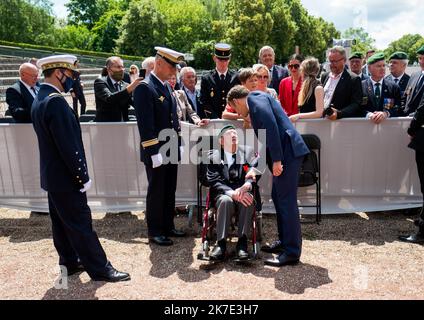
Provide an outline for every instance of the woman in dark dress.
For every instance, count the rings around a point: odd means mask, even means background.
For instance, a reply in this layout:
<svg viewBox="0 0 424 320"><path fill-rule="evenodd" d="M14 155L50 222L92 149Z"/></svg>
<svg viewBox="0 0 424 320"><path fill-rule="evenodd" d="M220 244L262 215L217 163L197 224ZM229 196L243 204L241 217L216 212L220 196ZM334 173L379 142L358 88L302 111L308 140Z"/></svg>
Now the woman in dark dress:
<svg viewBox="0 0 424 320"><path fill-rule="evenodd" d="M306 58L301 64L300 71L303 77L303 81L298 100L299 106L299 113L292 115L289 117L292 122L295 122L300 119L306 119L321 118L323 113L324 105L324 89L320 82L317 78L319 74L320 68L319 61L315 58Z"/></svg>

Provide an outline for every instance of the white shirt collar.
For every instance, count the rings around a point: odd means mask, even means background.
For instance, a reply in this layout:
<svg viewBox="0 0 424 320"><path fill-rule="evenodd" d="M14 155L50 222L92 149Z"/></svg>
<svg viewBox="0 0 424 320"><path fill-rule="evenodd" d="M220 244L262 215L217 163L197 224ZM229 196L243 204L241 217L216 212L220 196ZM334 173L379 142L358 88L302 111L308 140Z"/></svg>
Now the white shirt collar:
<svg viewBox="0 0 424 320"><path fill-rule="evenodd" d="M158 77L152 70L150 74L153 75L165 88L165 82L158 78Z"/></svg>
<svg viewBox="0 0 424 320"><path fill-rule="evenodd" d="M24 85L33 97L35 97L35 93L33 91L30 86L20 79L19 81ZM35 86L34 87L35 89Z"/></svg>
<svg viewBox="0 0 424 320"><path fill-rule="evenodd" d="M377 82L375 81L371 78L370 78L372 82L372 83L374 87L376 83L379 83L380 85L381 87L383 83L383 80L384 78Z"/></svg>
<svg viewBox="0 0 424 320"><path fill-rule="evenodd" d="M342 77L343 72L339 73L341 74L335 75L331 72L330 73L330 79L336 80L340 79L341 75Z"/></svg>
<svg viewBox="0 0 424 320"><path fill-rule="evenodd" d="M216 70L220 78L222 74L223 75L224 75L225 78L228 72L228 70L224 73L220 73L216 68Z"/></svg>
<svg viewBox="0 0 424 320"><path fill-rule="evenodd" d="M52 84L44 82L43 85L47 85L52 87L53 88L59 93L61 93L61 90L57 88L57 87Z"/></svg>
<svg viewBox="0 0 424 320"><path fill-rule="evenodd" d="M234 153L228 152L224 150L225 155L226 157L227 163L229 167L233 164L234 160L233 162L233 155L236 154L237 154L237 152L233 154Z"/></svg>

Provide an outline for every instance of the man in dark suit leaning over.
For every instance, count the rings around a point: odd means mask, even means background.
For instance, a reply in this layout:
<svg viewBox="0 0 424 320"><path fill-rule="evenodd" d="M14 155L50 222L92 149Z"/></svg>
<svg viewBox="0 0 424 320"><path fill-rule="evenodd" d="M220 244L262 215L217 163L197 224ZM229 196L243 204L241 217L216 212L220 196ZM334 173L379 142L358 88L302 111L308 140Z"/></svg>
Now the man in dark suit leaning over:
<svg viewBox="0 0 424 320"><path fill-rule="evenodd" d="M9 110L12 116L17 123L31 123L31 107L35 97L39 90L39 86L37 85L38 79L38 68L30 63L25 63L20 66L19 70L20 80L6 90L6 101L9 107Z"/></svg>
<svg viewBox="0 0 424 320"><path fill-rule="evenodd" d="M273 88L279 95L279 87L281 80L289 76L289 73L287 69L281 66L275 64L275 53L273 48L269 46L265 46L260 49L259 54L259 62L267 67L270 71L270 78L271 80L268 86L269 88Z"/></svg>
<svg viewBox="0 0 424 320"><path fill-rule="evenodd" d="M148 183L146 202L146 214L149 242L163 246L173 245L173 241L168 237L180 237L185 236L184 232L175 229L174 221L176 188L177 184L178 162L181 158L181 140L179 136L181 129L177 111L177 102L172 94L172 90L167 80L176 73L176 65L184 58L183 54L167 48L155 47L157 54L154 69L134 92L134 103L141 142L141 160L145 166ZM166 142L158 139L164 129L173 135L175 151L160 150L164 144L169 142L169 137Z"/></svg>
<svg viewBox="0 0 424 320"><path fill-rule="evenodd" d="M324 100L324 113L328 119L333 120L352 117L360 117L361 113L362 92L361 79L360 77L345 69L346 59L346 52L344 48L340 46L334 46L330 51L329 55L330 69L332 71L323 74L321 78L321 83L323 84L325 93Z"/></svg>
<svg viewBox="0 0 424 320"><path fill-rule="evenodd" d="M403 114L406 116L413 116L413 114L417 109L422 97L424 94L424 45L417 50L418 60L421 70L418 71L412 74L409 80L406 88L405 95L403 98L405 100L405 104L403 110Z"/></svg>
<svg viewBox="0 0 424 320"><path fill-rule="evenodd" d="M223 260L227 249L226 240L231 222L232 217L237 210L238 214L238 240L236 248L236 255L238 259L244 260L249 258L248 252L247 235L252 224L252 217L255 204L253 194L259 197L259 191L253 192L253 188L257 189L257 185L252 183L260 177L255 175L255 179L252 178L246 179L246 175L257 162L253 149L247 146L238 146L238 137L236 129L233 125L227 125L222 128L218 137L221 150L212 150L208 158L209 162L207 169L207 178L210 188L210 197L212 201L211 206L217 208L217 244L212 251L210 255L210 260ZM260 198L255 199L260 204Z"/></svg>
<svg viewBox="0 0 424 320"><path fill-rule="evenodd" d="M93 280L112 282L130 280L130 274L117 271L108 260L96 233L92 227L91 211L88 205L86 192L90 189L91 181L88 171L80 126L75 114L60 92L69 92L76 77L76 71L77 57L70 55L60 55L47 57L39 60L38 65L43 71L45 78L45 83L41 85L40 91L34 102L31 113L33 122L33 126L37 136L40 154L40 167L41 187L47 191L50 215L52 223L53 241L59 256L59 264L67 268L67 273L62 276L68 276L85 270Z"/></svg>
<svg viewBox="0 0 424 320"><path fill-rule="evenodd" d="M401 106L401 98L399 86L389 79L385 77L385 69L386 67L384 53L376 53L368 59L368 67L371 77L368 79L362 81L363 96L362 107L362 115L373 122L378 124L390 117L397 117Z"/></svg>
<svg viewBox="0 0 424 320"><path fill-rule="evenodd" d="M128 121L128 110L131 105L133 105L132 94L135 89L141 82L144 78L137 78L131 85L123 81L125 68L122 59L114 56L107 59L106 63L106 67L108 75L95 80L94 85L96 108L96 122L124 122Z"/></svg>
<svg viewBox="0 0 424 320"><path fill-rule="evenodd" d="M276 210L279 239L267 247L267 252L281 252L276 259L265 260L265 265L280 266L298 263L301 255L302 238L297 200L297 191L300 168L304 157L309 151L301 136L296 130L279 103L268 94L263 92L255 91L249 94L248 90L241 86L236 86L228 93L228 103L236 110L238 114L244 117L250 116L252 126L257 135L260 128L266 130L266 150L268 166L273 175L272 197Z"/></svg>
<svg viewBox="0 0 424 320"><path fill-rule="evenodd" d="M421 188L421 191L423 195L423 207L421 208L420 215L419 219L414 222L419 228L418 233L405 236L399 236L399 239L406 242L424 244L424 96L422 96L420 103L415 113L410 125L408 129L408 133L411 138L411 143L407 146L415 150L416 156L416 161Z"/></svg>

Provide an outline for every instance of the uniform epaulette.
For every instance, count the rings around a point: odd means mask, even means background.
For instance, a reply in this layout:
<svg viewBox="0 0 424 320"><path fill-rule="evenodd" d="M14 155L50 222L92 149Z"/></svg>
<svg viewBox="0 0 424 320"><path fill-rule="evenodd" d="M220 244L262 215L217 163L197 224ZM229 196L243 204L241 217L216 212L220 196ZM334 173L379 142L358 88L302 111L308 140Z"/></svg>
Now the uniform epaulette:
<svg viewBox="0 0 424 320"><path fill-rule="evenodd" d="M62 96L62 94L56 92L52 92L54 93L50 93L48 96L50 97L57 96Z"/></svg>

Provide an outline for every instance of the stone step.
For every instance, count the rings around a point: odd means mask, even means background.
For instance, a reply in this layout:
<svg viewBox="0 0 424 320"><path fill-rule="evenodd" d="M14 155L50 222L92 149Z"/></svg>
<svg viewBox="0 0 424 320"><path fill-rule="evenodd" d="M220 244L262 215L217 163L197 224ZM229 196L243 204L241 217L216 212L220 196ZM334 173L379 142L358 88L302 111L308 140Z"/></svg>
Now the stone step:
<svg viewBox="0 0 424 320"><path fill-rule="evenodd" d="M0 70L0 80L1 78L14 77L18 77L19 75L19 69L16 69L12 70ZM101 74L102 69L98 68L82 68L78 70L80 70L81 74L85 75L90 74L95 75L97 76Z"/></svg>
<svg viewBox="0 0 424 320"><path fill-rule="evenodd" d="M14 77L1 77L0 80L0 86L8 86L12 85L18 81L19 79L20 78L16 76ZM99 76L99 74L81 74L81 80L85 83L94 82Z"/></svg>

